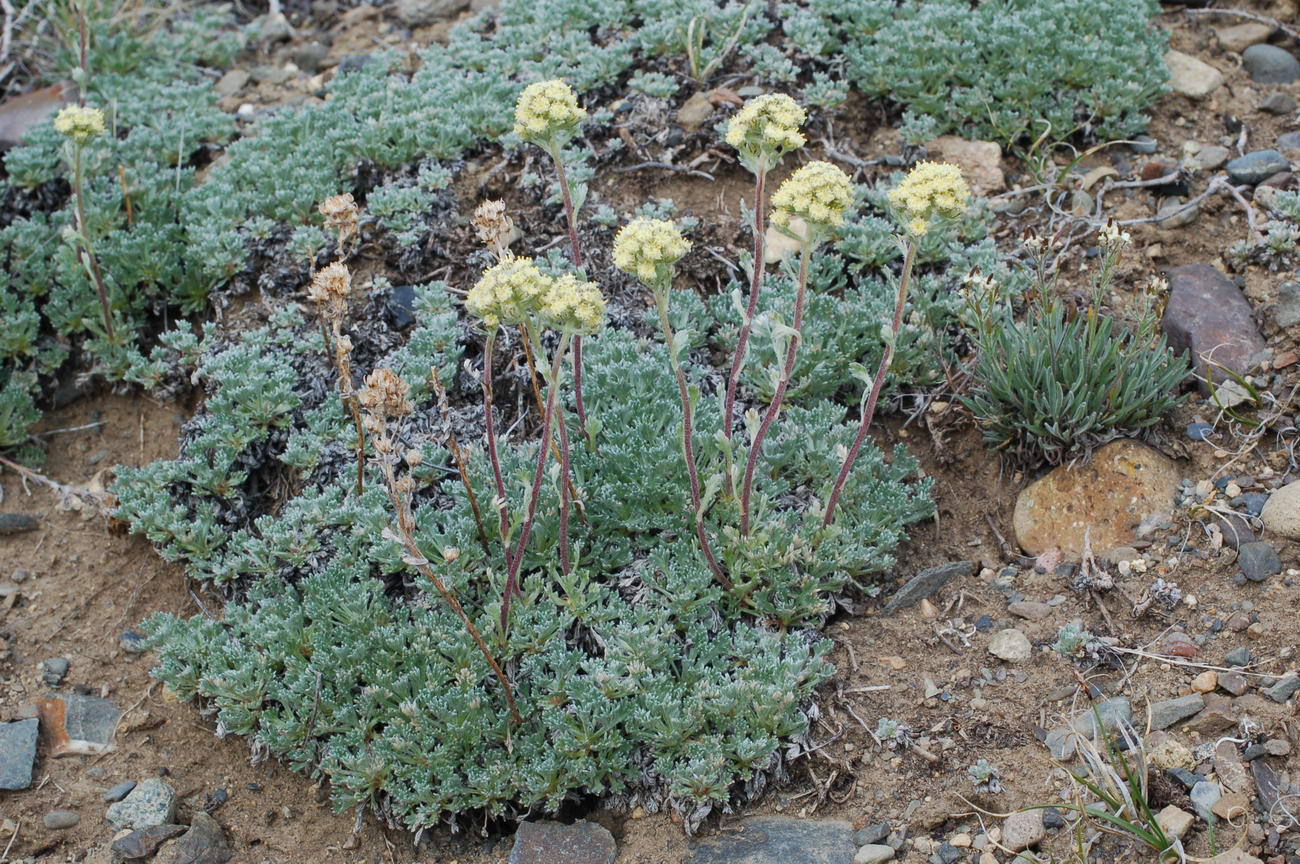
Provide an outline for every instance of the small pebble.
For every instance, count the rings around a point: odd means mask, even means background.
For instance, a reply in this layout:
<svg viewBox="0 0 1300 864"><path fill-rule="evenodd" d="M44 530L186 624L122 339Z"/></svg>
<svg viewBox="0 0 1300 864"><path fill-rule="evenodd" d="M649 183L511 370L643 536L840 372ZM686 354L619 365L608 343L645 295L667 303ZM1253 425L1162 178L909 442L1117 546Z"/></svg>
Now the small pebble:
<svg viewBox="0 0 1300 864"><path fill-rule="evenodd" d="M101 797L104 802L109 803L114 803L120 801L134 789L137 784L136 781L128 780L117 784L104 792Z"/></svg>
<svg viewBox="0 0 1300 864"><path fill-rule="evenodd" d="M45 814L43 818L43 823L44 827L50 830L65 830L76 826L80 820L80 816L76 811L60 810L54 810Z"/></svg>

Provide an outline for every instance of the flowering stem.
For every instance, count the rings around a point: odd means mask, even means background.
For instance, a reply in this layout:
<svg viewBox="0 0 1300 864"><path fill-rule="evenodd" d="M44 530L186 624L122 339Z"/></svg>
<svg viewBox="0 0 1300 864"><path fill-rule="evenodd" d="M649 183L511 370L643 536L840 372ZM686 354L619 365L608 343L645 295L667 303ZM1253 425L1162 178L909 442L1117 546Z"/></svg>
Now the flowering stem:
<svg viewBox="0 0 1300 864"><path fill-rule="evenodd" d="M755 172L754 217L754 247L752 273L749 298L729 376L725 400L722 431L729 444L732 436L735 397L738 381L743 365L763 278L764 258L764 224L763 205L765 182L767 171L765 164L759 164ZM732 458L730 446L726 450L727 463L724 481L728 496L734 496L734 484L732 476Z"/></svg>
<svg viewBox="0 0 1300 864"><path fill-rule="evenodd" d="M564 167L558 142L553 139L548 149L555 165L565 211L570 244L570 254L574 266L579 269L583 268L583 263L577 227L576 216L566 171ZM573 372L575 408L579 423L587 442L588 447L594 449L594 442L588 429L582 387L582 336L576 335L573 339Z"/></svg>
<svg viewBox="0 0 1300 864"><path fill-rule="evenodd" d="M838 475L827 503L823 522L823 526L829 526L832 522L839 497L871 425L880 393L894 354L901 327L903 313L915 257L916 243L909 238L906 242L905 259L899 285L891 328L891 337L887 342L866 403L863 409L859 429Z"/></svg>
<svg viewBox="0 0 1300 864"><path fill-rule="evenodd" d="M527 509L518 541L510 558L508 575L502 601L501 620L503 632L508 632L509 609L513 594L518 588L517 583L523 556L535 517L543 480L548 452L551 445L551 429L558 397L561 362L569 347L570 335L563 334L553 360L551 380L544 411L541 440L539 446L537 463L527 504Z"/></svg>
<svg viewBox="0 0 1300 864"><path fill-rule="evenodd" d="M343 349L339 321L333 320L332 328L339 388L342 401L349 412L353 421L357 437L356 446L357 458L356 495L361 496L364 490L365 436L357 397L352 388L350 363L347 352Z"/></svg>
<svg viewBox="0 0 1300 864"><path fill-rule="evenodd" d="M92 279L96 287L101 307L107 340L111 344L116 344L116 340L108 294L94 251L85 215L83 184L83 162L82 157L83 143L73 142L74 191L77 225L82 246L78 250L78 257L85 256Z"/></svg>
<svg viewBox="0 0 1300 864"><path fill-rule="evenodd" d="M809 236L801 245L798 282L791 336L781 375L776 388L773 399L766 412L750 446L743 483L741 499L741 536L749 536L750 504L754 471L767 432L779 413L788 384L792 375L799 343L811 253L814 240Z"/></svg>
<svg viewBox="0 0 1300 864"><path fill-rule="evenodd" d="M731 590L732 584L712 553L703 524L700 486L693 450L692 412L687 382L674 348L674 335L668 314L668 285L664 284L653 289L654 295L670 361L677 383L682 404L683 420L682 442L684 459L688 473L693 510L694 528L705 559L716 580L727 590Z"/></svg>
<svg viewBox="0 0 1300 864"><path fill-rule="evenodd" d="M554 407L557 435L552 447L561 468L559 527L560 558L563 572L567 575L570 570L569 547L569 520L571 503L577 498L571 476L571 455L563 400L557 400ZM533 354L543 357L543 350L537 329L531 325L525 325L526 335L533 345ZM548 383L548 393L553 389L558 387L555 369L552 369Z"/></svg>
<svg viewBox="0 0 1300 864"><path fill-rule="evenodd" d="M485 351L483 371L483 388L487 449L492 469L496 492L496 499L495 503L499 518L499 530L507 571L510 567L511 551L509 539L509 525L506 493L499 460L495 430L492 389L493 385L492 366L497 328L493 327L488 333L485 344Z"/></svg>
<svg viewBox="0 0 1300 864"><path fill-rule="evenodd" d="M381 455L379 462L396 516L397 535L407 553L405 560L432 583L452 611L461 620L500 683L512 718L515 723L522 723L522 718L517 709L510 683L479 632L458 601L434 571L419 548L415 538L415 524L409 501L399 492L399 485L393 466L392 459L385 455ZM386 454L392 450L392 442L386 440L376 448L382 454Z"/></svg>
<svg viewBox="0 0 1300 864"><path fill-rule="evenodd" d="M545 356L540 339L527 324L520 324L519 329L530 376L531 387L539 416L544 414L545 410L539 382L535 356ZM557 460L561 459L560 443L558 439L552 441L551 448ZM566 474L567 492L572 500L577 498L576 492ZM579 515L581 520L586 523L585 513L580 508ZM573 340L574 348L576 349L579 337L575 336Z"/></svg>

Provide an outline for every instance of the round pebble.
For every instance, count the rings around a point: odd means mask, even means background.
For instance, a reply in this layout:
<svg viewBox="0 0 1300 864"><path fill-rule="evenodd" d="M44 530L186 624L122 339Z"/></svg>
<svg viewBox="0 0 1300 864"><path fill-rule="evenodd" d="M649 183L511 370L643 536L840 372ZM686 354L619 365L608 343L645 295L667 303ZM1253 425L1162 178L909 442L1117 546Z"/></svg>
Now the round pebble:
<svg viewBox="0 0 1300 864"><path fill-rule="evenodd" d="M69 829L77 825L80 821L80 817L78 813L74 811L62 810L54 810L45 814L43 818L43 823L44 827L50 830L64 830Z"/></svg>

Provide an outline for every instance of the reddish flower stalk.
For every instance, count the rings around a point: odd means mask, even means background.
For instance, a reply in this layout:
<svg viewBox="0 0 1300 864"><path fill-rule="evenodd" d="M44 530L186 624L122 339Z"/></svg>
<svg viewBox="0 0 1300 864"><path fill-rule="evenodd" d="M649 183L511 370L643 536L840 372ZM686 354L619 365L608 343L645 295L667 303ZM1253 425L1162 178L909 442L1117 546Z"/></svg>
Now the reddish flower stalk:
<svg viewBox="0 0 1300 864"><path fill-rule="evenodd" d="M555 165L565 211L570 244L571 259L575 267L581 270L583 263L576 221L576 212L573 204L566 172L564 168L558 143L553 143L549 151ZM587 441L588 446L594 448L594 442L588 430L582 388L582 335L574 335L573 340L573 374L575 409L580 426Z"/></svg>
<svg viewBox="0 0 1300 864"><path fill-rule="evenodd" d="M693 447L693 423L689 393L685 376L680 363L673 349L674 335L668 315L668 285L653 289L666 346L677 383L682 404L683 420L683 431L682 442L684 459L688 473L693 511L694 529L704 557L715 578L724 589L731 590L733 585L712 553L703 524L701 493Z"/></svg>
<svg viewBox="0 0 1300 864"><path fill-rule="evenodd" d="M750 505L753 477L764 438L780 411L785 393L792 374L798 349L807 285L809 265L813 242L809 237L801 245L798 282L791 336L782 371L773 399L765 414L750 446L741 494L741 536L749 536Z"/></svg>
<svg viewBox="0 0 1300 864"><path fill-rule="evenodd" d="M887 342L866 403L863 409L858 432L841 468L827 502L823 525L828 526L832 523L838 500L871 425L884 380L892 361L901 327L903 313L915 256L916 244L914 240L908 240L904 264L899 285L891 328L891 339Z"/></svg>
<svg viewBox="0 0 1300 864"><path fill-rule="evenodd" d="M558 397L561 364L570 342L570 337L567 333L562 335L552 363L551 385L548 390L543 419L542 438L539 444L538 458L524 519L516 546L510 558L508 574L502 600L501 621L503 632L507 632L511 599L518 588L518 577L527 543L535 518L543 480L548 452L551 445L551 431Z"/></svg>
<svg viewBox="0 0 1300 864"><path fill-rule="evenodd" d="M560 557L562 572L567 575L570 571L569 544L569 516L571 500L571 488L568 480L571 468L570 461L570 453L566 419L563 404L557 404L556 414L560 454L561 478L560 488L559 533Z"/></svg>
<svg viewBox="0 0 1300 864"><path fill-rule="evenodd" d="M496 333L496 327L489 330L486 340L483 371L483 388L487 449L492 469L496 492L496 507L499 518L499 531L507 569L510 567L511 551L509 536L508 502L499 460L495 430L492 389L492 367Z"/></svg>
<svg viewBox="0 0 1300 864"><path fill-rule="evenodd" d="M729 444L732 437L735 395L742 368L763 279L764 259L764 227L763 206L766 172L761 166L755 173L753 270L748 302L729 376L725 400L722 431ZM727 494L734 495L730 449L727 448L727 465L724 481Z"/></svg>

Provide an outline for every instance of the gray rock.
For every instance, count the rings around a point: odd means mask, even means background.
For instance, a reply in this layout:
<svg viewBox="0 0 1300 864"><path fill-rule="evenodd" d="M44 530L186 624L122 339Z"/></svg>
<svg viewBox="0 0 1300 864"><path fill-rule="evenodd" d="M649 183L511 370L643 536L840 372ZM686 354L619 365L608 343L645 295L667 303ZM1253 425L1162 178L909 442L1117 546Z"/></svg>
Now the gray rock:
<svg viewBox="0 0 1300 864"><path fill-rule="evenodd" d="M851 824L844 821L817 821L778 816L763 816L745 819L713 836L697 841L688 852L686 860L690 864L819 864L852 864L856 851Z"/></svg>
<svg viewBox="0 0 1300 864"><path fill-rule="evenodd" d="M1284 49L1268 44L1256 44L1245 49L1242 53L1243 65L1253 81L1263 83L1286 83L1300 78L1300 61Z"/></svg>
<svg viewBox="0 0 1300 864"><path fill-rule="evenodd" d="M469 0L397 0L395 11L402 23L409 27L424 26L450 18L469 8Z"/></svg>
<svg viewBox="0 0 1300 864"><path fill-rule="evenodd" d="M914 576L890 598L884 609L885 614L890 614L900 609L909 607L934 594L955 577L970 576L974 571L975 563L971 561L963 561L944 564L924 570Z"/></svg>
<svg viewBox="0 0 1300 864"><path fill-rule="evenodd" d="M181 825L164 825L131 832L114 840L109 849L115 860L138 860L147 858L155 854L163 843L186 832L186 828Z"/></svg>
<svg viewBox="0 0 1300 864"><path fill-rule="evenodd" d="M1291 696L1300 691L1300 676L1292 674L1283 678L1264 691L1266 696L1276 702L1285 703Z"/></svg>
<svg viewBox="0 0 1300 864"><path fill-rule="evenodd" d="M322 42L314 40L296 48L292 56L292 60L300 69L309 74L314 74L321 69L328 54L328 49Z"/></svg>
<svg viewBox="0 0 1300 864"><path fill-rule="evenodd" d="M52 810L45 814L42 821L45 828L51 830L66 830L76 826L81 820L78 812L66 810Z"/></svg>
<svg viewBox="0 0 1300 864"><path fill-rule="evenodd" d="M853 864L881 864L894 858L895 850L891 846L880 844L867 844L860 847L853 858Z"/></svg>
<svg viewBox="0 0 1300 864"><path fill-rule="evenodd" d="M1272 26L1260 22L1248 21L1243 23L1216 29L1215 33L1218 42L1224 50L1239 54L1251 46L1267 41L1274 29Z"/></svg>
<svg viewBox="0 0 1300 864"><path fill-rule="evenodd" d="M941 843L935 853L941 864L955 864L961 858L961 852L950 843L946 842Z"/></svg>
<svg viewBox="0 0 1300 864"><path fill-rule="evenodd" d="M32 718L13 722L0 724L0 790L19 790L28 788L31 784L33 768L37 751L38 719Z"/></svg>
<svg viewBox="0 0 1300 864"><path fill-rule="evenodd" d="M139 654L144 652L145 648L145 636L134 630L123 631L118 638L119 645L126 654Z"/></svg>
<svg viewBox="0 0 1300 864"><path fill-rule="evenodd" d="M1205 700L1202 694L1194 693L1179 697L1156 702L1151 704L1151 729L1156 730L1164 730L1178 722L1194 715L1201 711L1205 706Z"/></svg>
<svg viewBox="0 0 1300 864"><path fill-rule="evenodd" d="M613 864L616 854L616 844L611 834L604 827L594 823L580 822L571 825L549 822L520 822L507 864L608 864Z"/></svg>
<svg viewBox="0 0 1300 864"><path fill-rule="evenodd" d="M1032 621L1042 620L1051 616L1052 608L1048 604L1034 601L1018 601L1008 604L1008 611L1017 616Z"/></svg>
<svg viewBox="0 0 1300 864"><path fill-rule="evenodd" d="M1266 813L1274 812L1275 807L1281 795L1276 775L1269 761L1265 759L1258 759L1250 762L1250 768L1260 809Z"/></svg>
<svg viewBox="0 0 1300 864"><path fill-rule="evenodd" d="M1272 534L1300 541L1300 481L1294 481L1272 492L1260 511L1260 516L1264 529ZM1300 285L1297 286L1297 306L1300 306ZM1298 309L1296 323L1300 323L1300 309Z"/></svg>
<svg viewBox="0 0 1300 864"><path fill-rule="evenodd" d="M1294 282L1286 282L1280 286L1277 300L1273 308L1271 317L1276 325L1282 329L1287 329L1300 323L1300 283ZM1300 516L1296 523L1300 526Z"/></svg>
<svg viewBox="0 0 1300 864"><path fill-rule="evenodd" d="M1046 834L1040 810L1027 810L1014 813L1007 817L1003 824L1001 843L1013 852L1018 852L1038 844Z"/></svg>
<svg viewBox="0 0 1300 864"><path fill-rule="evenodd" d="M1096 713L1100 716L1103 730L1112 736L1123 726L1132 726L1133 709L1130 700L1125 697L1112 697L1096 705ZM1090 737L1096 737L1096 717L1091 709L1077 713L1071 721L1072 728L1081 733Z"/></svg>
<svg viewBox="0 0 1300 864"><path fill-rule="evenodd" d="M1024 633L1017 629L1007 629L999 632L990 639L988 647L989 653L1009 663L1023 663L1032 657L1032 646Z"/></svg>
<svg viewBox="0 0 1300 864"><path fill-rule="evenodd" d="M49 658L41 662L42 676L43 682L49 686L56 686L62 682L70 667L69 661L64 658Z"/></svg>
<svg viewBox="0 0 1300 864"><path fill-rule="evenodd" d="M1248 518L1240 513L1227 511L1214 514L1215 523L1219 526L1225 543L1230 547L1239 549L1243 546L1259 539L1252 527Z"/></svg>
<svg viewBox="0 0 1300 864"><path fill-rule="evenodd" d="M128 780L117 784L104 792L101 796L102 800L106 803L115 803L124 799L136 786L137 782L132 780Z"/></svg>
<svg viewBox="0 0 1300 864"><path fill-rule="evenodd" d="M1283 152L1300 149L1300 132L1289 132L1278 136L1275 142L1276 148Z"/></svg>
<svg viewBox="0 0 1300 864"><path fill-rule="evenodd" d="M1189 204L1177 199L1173 199L1163 204L1157 212L1156 217L1158 226L1165 229L1174 229L1190 225L1198 218L1200 211L1198 204Z"/></svg>
<svg viewBox="0 0 1300 864"><path fill-rule="evenodd" d="M1246 647L1242 646L1225 653L1225 662L1229 665L1235 667L1243 667L1248 666L1251 662L1251 655L1249 651Z"/></svg>
<svg viewBox="0 0 1300 864"><path fill-rule="evenodd" d="M250 74L246 70L235 68L227 71L213 86L218 95L222 97L229 97L241 90L249 82Z"/></svg>
<svg viewBox="0 0 1300 864"><path fill-rule="evenodd" d="M1197 169L1204 170L1214 170L1226 163L1231 156L1231 152L1228 148L1216 145L1205 147L1198 151L1192 161Z"/></svg>
<svg viewBox="0 0 1300 864"><path fill-rule="evenodd" d="M1241 544L1238 554L1238 566L1249 580L1257 582L1265 581L1270 576L1281 572L1281 560L1277 552L1268 543L1260 542L1250 542Z"/></svg>
<svg viewBox="0 0 1300 864"><path fill-rule="evenodd" d="M285 15L281 13L269 14L269 13L257 17L250 25L257 31L260 39L267 42L276 42L288 40L293 33L293 29Z"/></svg>
<svg viewBox="0 0 1300 864"><path fill-rule="evenodd" d="M36 700L42 724L51 743L49 752L52 757L75 755L95 755L112 749L114 732L121 713L111 701L97 697L74 694L60 694Z"/></svg>
<svg viewBox="0 0 1300 864"><path fill-rule="evenodd" d="M890 833L891 829L888 821L869 825L854 833L854 843L859 846L876 844L882 842Z"/></svg>
<svg viewBox="0 0 1300 864"><path fill-rule="evenodd" d="M1192 361L1198 372L1220 383L1230 377L1219 365L1240 374L1247 373L1256 357L1264 350L1265 344L1255 325L1252 308L1235 284L1214 268L1203 263L1174 267L1168 272L1169 296L1162 324L1170 345L1177 353L1190 352Z"/></svg>
<svg viewBox="0 0 1300 864"><path fill-rule="evenodd" d="M217 821L210 815L201 811L194 814L190 827L175 845L173 855L168 864L226 864L234 855L225 832Z"/></svg>
<svg viewBox="0 0 1300 864"><path fill-rule="evenodd" d="M1194 807L1203 820L1210 821L1212 817L1211 809L1220 798L1222 794L1221 790L1217 782L1202 780L1194 785L1191 789L1189 795Z"/></svg>
<svg viewBox="0 0 1300 864"><path fill-rule="evenodd" d="M122 800L111 805L106 812L106 819L114 828L139 830L172 823L174 819L176 804L176 791L165 782L156 778L150 778L140 783Z"/></svg>
<svg viewBox="0 0 1300 864"><path fill-rule="evenodd" d="M1253 185L1260 183L1276 174L1290 170L1290 162L1276 149L1268 149L1251 152L1227 162L1226 168L1230 179L1235 183Z"/></svg>
<svg viewBox="0 0 1300 864"><path fill-rule="evenodd" d="M1172 50L1166 53L1164 60L1170 74L1169 86L1173 91L1192 99L1204 99L1220 87L1224 80L1223 74L1216 68L1195 57Z"/></svg>
<svg viewBox="0 0 1300 864"><path fill-rule="evenodd" d="M0 536L11 535L33 531L39 527L39 520L30 515L18 513L0 513Z"/></svg>
<svg viewBox="0 0 1300 864"><path fill-rule="evenodd" d="M1260 110L1271 114L1280 115L1292 113L1296 110L1297 106L1296 100L1288 94L1280 92L1274 92L1259 103Z"/></svg>

